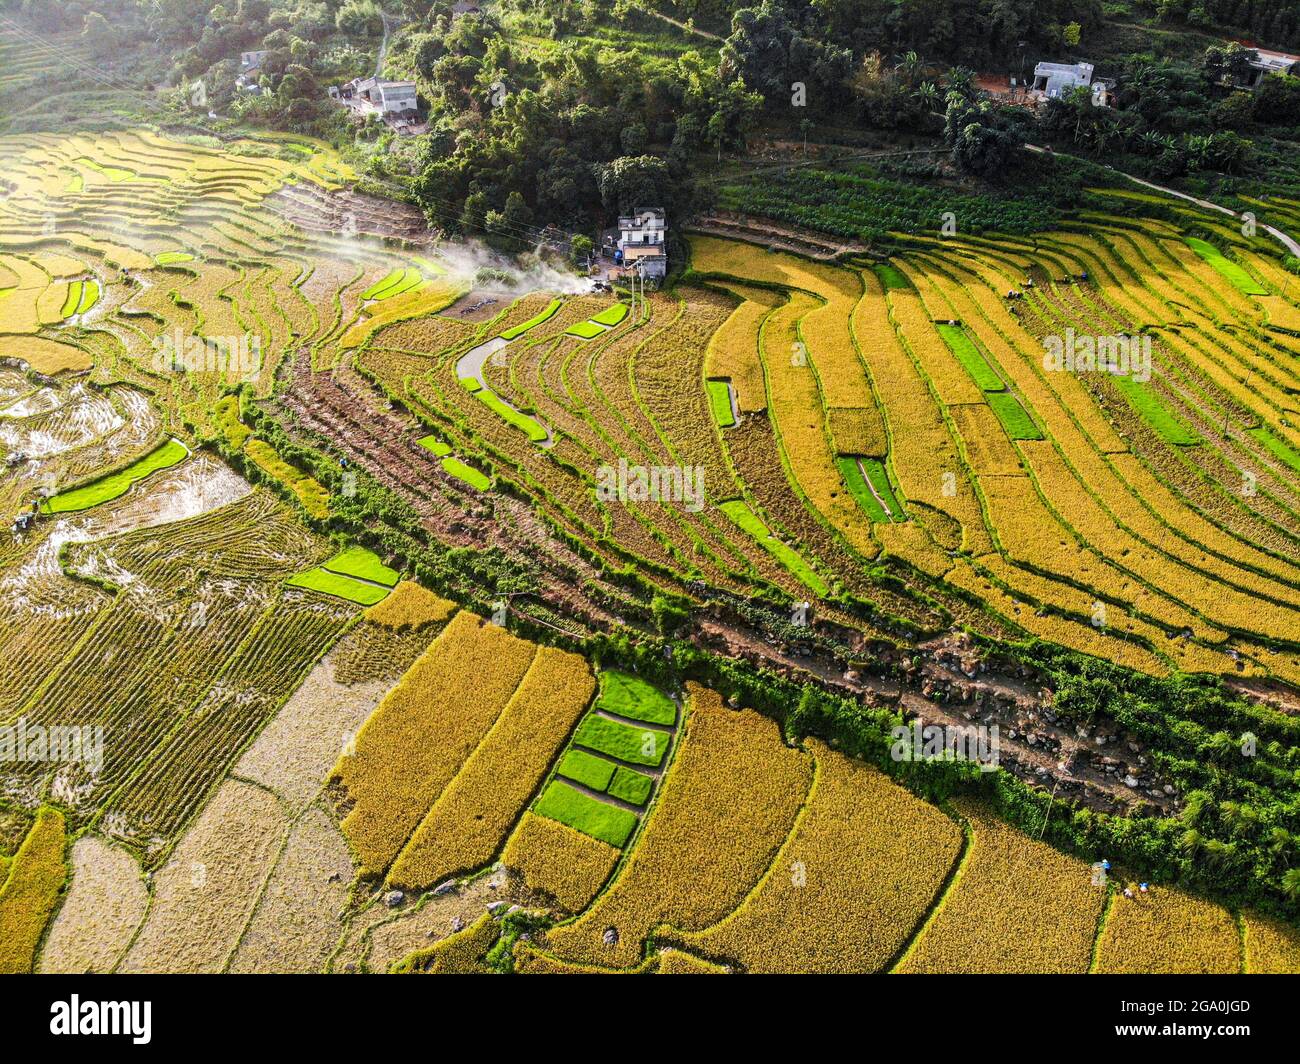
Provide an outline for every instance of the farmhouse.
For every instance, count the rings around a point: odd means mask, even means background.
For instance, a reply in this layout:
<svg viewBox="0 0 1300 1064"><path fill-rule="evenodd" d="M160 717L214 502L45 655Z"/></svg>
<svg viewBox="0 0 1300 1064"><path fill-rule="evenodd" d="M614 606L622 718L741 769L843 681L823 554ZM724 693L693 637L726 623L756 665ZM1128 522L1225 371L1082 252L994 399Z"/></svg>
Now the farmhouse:
<svg viewBox="0 0 1300 1064"><path fill-rule="evenodd" d="M353 79L338 88L337 93L331 93L364 108L369 108L386 116L417 111L417 91L414 81L392 81L371 77Z"/></svg>
<svg viewBox="0 0 1300 1064"><path fill-rule="evenodd" d="M1039 99L1060 99L1080 88L1091 89L1093 105L1106 106L1109 102L1109 83L1100 80L1094 81L1094 64L1082 61L1074 64L1040 62L1035 66L1033 82L1029 89L1030 93Z"/></svg>
<svg viewBox="0 0 1300 1064"><path fill-rule="evenodd" d="M263 63L270 50L256 50L241 53L240 62L240 72L236 79L236 86L238 90L256 92L260 91L259 79Z"/></svg>
<svg viewBox="0 0 1300 1064"><path fill-rule="evenodd" d="M1250 59L1250 70L1245 80L1239 83L1239 87L1255 90L1259 88L1267 77L1272 74L1293 75L1300 74L1300 56L1260 50L1255 50L1254 57Z"/></svg>
<svg viewBox="0 0 1300 1064"><path fill-rule="evenodd" d="M663 208L635 208L630 216L620 216L618 225L619 231L616 260L627 266L638 264L643 276L660 279L665 276L667 264L665 245L666 219Z"/></svg>

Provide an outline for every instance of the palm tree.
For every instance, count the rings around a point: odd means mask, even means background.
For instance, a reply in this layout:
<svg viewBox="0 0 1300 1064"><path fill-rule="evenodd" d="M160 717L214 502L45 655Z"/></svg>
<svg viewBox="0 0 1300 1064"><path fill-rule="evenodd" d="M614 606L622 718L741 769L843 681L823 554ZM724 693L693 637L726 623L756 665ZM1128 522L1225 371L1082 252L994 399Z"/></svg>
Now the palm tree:
<svg viewBox="0 0 1300 1064"><path fill-rule="evenodd" d="M1210 838L1204 841L1202 849L1209 863L1216 865L1226 864L1236 855L1236 844L1225 843L1217 839Z"/></svg>
<svg viewBox="0 0 1300 1064"><path fill-rule="evenodd" d="M1300 868L1293 868L1287 870L1283 875L1281 881L1281 888L1283 892L1288 898L1293 899L1300 898Z"/></svg>
<svg viewBox="0 0 1300 1064"><path fill-rule="evenodd" d="M1151 155L1159 154L1166 146L1167 138L1156 130L1147 130L1139 135L1138 142L1144 154Z"/></svg>
<svg viewBox="0 0 1300 1064"><path fill-rule="evenodd" d="M1220 804L1220 816L1224 824L1234 832L1240 832L1255 822L1257 815L1253 808L1245 803L1234 801L1226 801Z"/></svg>
<svg viewBox="0 0 1300 1064"><path fill-rule="evenodd" d="M955 66L950 68L944 73L943 78L948 91L956 91L969 99L973 94L975 72L969 68L962 66Z"/></svg>
<svg viewBox="0 0 1300 1064"><path fill-rule="evenodd" d="M916 51L910 50L899 57L895 65L895 70L904 75L906 81L910 84L914 84L922 66L921 58Z"/></svg>
<svg viewBox="0 0 1300 1064"><path fill-rule="evenodd" d="M921 83L912 94L914 99L918 100L929 112L936 114L942 113L939 108L940 92L934 82L928 80Z"/></svg>

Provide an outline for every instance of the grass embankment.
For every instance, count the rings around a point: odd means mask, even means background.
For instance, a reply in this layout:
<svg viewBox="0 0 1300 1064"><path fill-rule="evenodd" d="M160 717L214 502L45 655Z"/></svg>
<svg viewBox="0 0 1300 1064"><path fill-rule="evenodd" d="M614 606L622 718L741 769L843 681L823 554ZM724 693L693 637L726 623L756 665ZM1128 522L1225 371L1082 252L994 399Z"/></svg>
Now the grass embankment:
<svg viewBox="0 0 1300 1064"><path fill-rule="evenodd" d="M126 493L132 485L158 471L179 464L188 454L188 448L173 438L118 472L108 475L81 487L57 494L41 504L41 513L50 514L82 511L115 499Z"/></svg>

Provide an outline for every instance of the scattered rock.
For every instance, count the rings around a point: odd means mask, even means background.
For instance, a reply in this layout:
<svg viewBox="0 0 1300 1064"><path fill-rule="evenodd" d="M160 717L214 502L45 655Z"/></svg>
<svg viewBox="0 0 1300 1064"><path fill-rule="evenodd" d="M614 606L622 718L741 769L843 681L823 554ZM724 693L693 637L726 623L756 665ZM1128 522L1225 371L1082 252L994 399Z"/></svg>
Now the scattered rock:
<svg viewBox="0 0 1300 1064"><path fill-rule="evenodd" d="M609 927L604 932L602 938L605 945L612 947L617 945L619 941L619 933L615 927Z"/></svg>
<svg viewBox="0 0 1300 1064"><path fill-rule="evenodd" d="M405 894L400 890L391 890L383 896L383 904L389 908L395 908L403 904L405 900Z"/></svg>
<svg viewBox="0 0 1300 1064"><path fill-rule="evenodd" d="M444 882L436 887L433 892L435 896L443 896L455 892L457 888L457 882L453 879Z"/></svg>

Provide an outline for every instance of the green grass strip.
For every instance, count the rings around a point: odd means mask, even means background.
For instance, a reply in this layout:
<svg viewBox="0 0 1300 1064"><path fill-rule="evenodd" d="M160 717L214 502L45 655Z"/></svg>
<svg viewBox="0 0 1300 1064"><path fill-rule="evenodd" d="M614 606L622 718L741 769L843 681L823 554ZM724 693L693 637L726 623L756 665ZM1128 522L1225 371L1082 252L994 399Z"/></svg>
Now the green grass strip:
<svg viewBox="0 0 1300 1064"><path fill-rule="evenodd" d="M874 267L875 272L886 290L895 289L910 290L912 286L904 274L895 267L889 264L879 264Z"/></svg>
<svg viewBox="0 0 1300 1064"><path fill-rule="evenodd" d="M524 432L532 442L544 442L547 438L547 432L535 419L511 407L489 389L483 388L474 394L505 421Z"/></svg>
<svg viewBox="0 0 1300 1064"><path fill-rule="evenodd" d="M667 751L671 738L670 733L647 727L640 727L589 714L580 724L574 737L574 743L624 761L653 767L659 765Z"/></svg>
<svg viewBox="0 0 1300 1064"><path fill-rule="evenodd" d="M98 302L100 298L100 288L98 282L93 280L83 281L82 295L76 310L76 314L84 314L91 310Z"/></svg>
<svg viewBox="0 0 1300 1064"><path fill-rule="evenodd" d="M400 282L405 275L405 269L394 268L383 278L365 290L360 296L364 300L378 298L381 293Z"/></svg>
<svg viewBox="0 0 1300 1064"><path fill-rule="evenodd" d="M361 546L354 546L346 549L324 563L322 567L334 573L370 581L390 587L394 586L400 578L400 574L383 563L379 556L374 552Z"/></svg>
<svg viewBox="0 0 1300 1064"><path fill-rule="evenodd" d="M440 463L445 472L459 479L479 491L487 491L491 485L490 478L480 471L452 457L444 457Z"/></svg>
<svg viewBox="0 0 1300 1064"><path fill-rule="evenodd" d="M78 488L54 496L42 503L40 512L48 514L81 511L120 497L135 483L158 471L176 465L188 455L188 451L179 441L170 440L123 469Z"/></svg>
<svg viewBox="0 0 1300 1064"><path fill-rule="evenodd" d="M1248 434L1268 450L1272 455L1297 472L1300 472L1300 454L1277 438L1264 427L1248 430Z"/></svg>
<svg viewBox="0 0 1300 1064"><path fill-rule="evenodd" d="M605 791L609 785L617 767L614 763L581 750L568 750L557 769L558 774L597 791Z"/></svg>
<svg viewBox="0 0 1300 1064"><path fill-rule="evenodd" d="M438 457L444 457L450 454L452 450L451 445L439 439L434 435L429 435L422 438L417 441L418 445L428 450Z"/></svg>
<svg viewBox="0 0 1300 1064"><path fill-rule="evenodd" d="M1012 440L1040 440L1044 437L1016 396L1007 392L986 393L986 400Z"/></svg>
<svg viewBox="0 0 1300 1064"><path fill-rule="evenodd" d="M627 304L617 303L591 317L591 321L604 326L611 327L618 325L626 318L630 310Z"/></svg>
<svg viewBox="0 0 1300 1064"><path fill-rule="evenodd" d="M989 392L1005 391L1005 384L967 334L961 327L947 324L937 324L937 329L944 340L982 391Z"/></svg>
<svg viewBox="0 0 1300 1064"><path fill-rule="evenodd" d="M706 387L711 411L715 421L720 427L725 428L733 427L736 423L733 413L730 385L728 380L706 380Z"/></svg>
<svg viewBox="0 0 1300 1064"><path fill-rule="evenodd" d="M536 814L562 823L617 848L622 848L638 823L638 817L629 811L597 800L558 780L553 780L534 809Z"/></svg>
<svg viewBox="0 0 1300 1064"><path fill-rule="evenodd" d="M882 462L877 459L863 456L859 461L867 479L875 492L888 508L895 522L905 520L903 510L892 489L887 472Z"/></svg>
<svg viewBox="0 0 1300 1064"><path fill-rule="evenodd" d="M367 606L375 604L384 599L389 593L387 589L358 581L320 567L292 576L286 583L291 586L309 589Z"/></svg>
<svg viewBox="0 0 1300 1064"><path fill-rule="evenodd" d="M758 541L789 571L821 597L829 597L830 589L826 583L797 552L775 537L744 501L732 500L720 504L720 508L732 521Z"/></svg>
<svg viewBox="0 0 1300 1064"><path fill-rule="evenodd" d="M1241 292L1248 295L1266 295L1269 291L1259 283L1240 265L1227 257L1214 245L1198 238L1188 237L1185 241L1196 253L1236 287Z"/></svg>
<svg viewBox="0 0 1300 1064"><path fill-rule="evenodd" d="M1150 387L1127 376L1115 375L1113 380L1130 404L1156 431L1165 441L1178 446L1192 446L1201 443L1200 437L1167 409L1157 392Z"/></svg>
<svg viewBox="0 0 1300 1064"><path fill-rule="evenodd" d="M363 299L381 301L403 294L420 284L424 279L420 270L412 267L401 269L394 269L383 279L361 294Z"/></svg>
<svg viewBox="0 0 1300 1064"><path fill-rule="evenodd" d="M587 340L592 339L603 334L607 328L590 321L584 321L574 324L565 330L566 335L572 335Z"/></svg>
<svg viewBox="0 0 1300 1064"><path fill-rule="evenodd" d="M873 522L881 523L888 522L889 518L880 502L872 492L855 457L847 456L836 457L836 465L847 485L851 495Z"/></svg>
<svg viewBox="0 0 1300 1064"><path fill-rule="evenodd" d="M458 379L461 386L471 393L477 393L484 387L478 379L470 377L462 377Z"/></svg>
<svg viewBox="0 0 1300 1064"><path fill-rule="evenodd" d="M61 312L61 319L66 319L76 313L82 299L83 291L83 282L79 281L69 282Z"/></svg>
<svg viewBox="0 0 1300 1064"><path fill-rule="evenodd" d="M648 799L654 784L654 778L623 766L619 766L616 770L612 781L607 788L607 793L614 797L638 806L644 805Z"/></svg>
<svg viewBox="0 0 1300 1064"><path fill-rule="evenodd" d="M168 265L192 261L194 260L195 256L187 252L172 251L174 252L164 252L155 256L155 262L159 265Z"/></svg>
<svg viewBox="0 0 1300 1064"><path fill-rule="evenodd" d="M500 336L508 341L514 339L538 325L543 323L555 314L563 303L559 298L551 301L547 308L532 318L502 332Z"/></svg>
<svg viewBox="0 0 1300 1064"><path fill-rule="evenodd" d="M595 705L617 715L644 722L672 726L677 717L677 707L671 699L657 688L637 676L617 670L606 670L599 674L600 692Z"/></svg>

